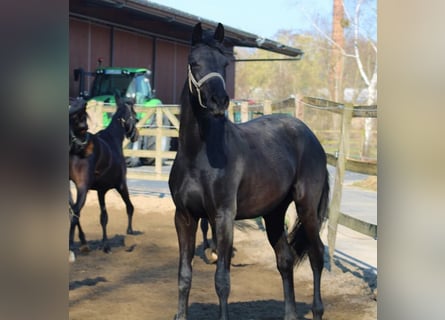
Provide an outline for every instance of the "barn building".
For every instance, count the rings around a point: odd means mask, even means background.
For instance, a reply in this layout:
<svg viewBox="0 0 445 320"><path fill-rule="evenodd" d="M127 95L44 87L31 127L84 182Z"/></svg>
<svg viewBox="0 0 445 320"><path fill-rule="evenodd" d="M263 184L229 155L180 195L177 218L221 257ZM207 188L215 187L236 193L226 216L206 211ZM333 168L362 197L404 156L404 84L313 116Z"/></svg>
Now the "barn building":
<svg viewBox="0 0 445 320"><path fill-rule="evenodd" d="M69 93L72 98L79 94L79 83L74 80L73 70L80 67L88 71L94 71L98 64L98 59L102 60L102 66L133 67L145 67L152 71L152 86L156 91L156 96L167 104L179 104L180 95L186 76L187 57L190 49L190 42L193 26L200 21L205 29L213 29L218 23L197 16L191 15L181 11L144 0L69 0L69 50L70 54L69 69L70 73L69 84ZM303 51L225 25L225 45L229 52L233 52L235 46L259 48L292 57L299 58L303 55ZM226 84L229 96L234 97L235 79L235 64L231 63L227 69ZM85 85L89 89L91 79L86 79Z"/></svg>

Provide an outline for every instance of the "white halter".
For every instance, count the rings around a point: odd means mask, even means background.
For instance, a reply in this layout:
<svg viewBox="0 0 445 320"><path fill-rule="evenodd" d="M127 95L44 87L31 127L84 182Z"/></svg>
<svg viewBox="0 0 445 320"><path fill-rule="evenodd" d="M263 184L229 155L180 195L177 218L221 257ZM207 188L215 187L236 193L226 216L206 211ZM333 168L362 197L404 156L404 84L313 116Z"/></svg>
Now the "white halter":
<svg viewBox="0 0 445 320"><path fill-rule="evenodd" d="M198 81L195 79L191 71L191 67L192 66L188 65L188 69L189 87L190 92L193 93L192 88L192 83L195 88L197 92L200 106L204 108L209 108L203 104L201 98L200 89L204 82L210 79L210 78L217 77L221 79L225 90L225 81L222 75L216 72L212 72L206 75Z"/></svg>

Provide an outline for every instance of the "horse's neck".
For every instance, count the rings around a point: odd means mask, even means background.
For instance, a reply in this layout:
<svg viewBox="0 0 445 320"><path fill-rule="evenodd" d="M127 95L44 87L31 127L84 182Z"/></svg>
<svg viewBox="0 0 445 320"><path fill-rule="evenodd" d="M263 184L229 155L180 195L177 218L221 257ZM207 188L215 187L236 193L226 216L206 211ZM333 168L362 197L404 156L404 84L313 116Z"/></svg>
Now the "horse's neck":
<svg viewBox="0 0 445 320"><path fill-rule="evenodd" d="M192 152L197 149L199 150L201 144L203 143L200 131L198 120L192 109L192 103L190 99L190 95L188 91L188 87L185 86L182 93L181 104L182 104L180 116L180 121L179 140L180 148L189 152Z"/></svg>
<svg viewBox="0 0 445 320"><path fill-rule="evenodd" d="M117 118L113 118L108 127L104 129L100 135L103 139L107 140L107 142L117 144L115 145L121 146L123 142L125 133L124 129Z"/></svg>
<svg viewBox="0 0 445 320"><path fill-rule="evenodd" d="M224 118L216 119L209 117L201 116L199 106L196 113L193 110L192 102L189 95L187 95L187 100L183 99L182 107L181 111L179 141L181 150L192 157L196 155L205 148L208 154L209 150L211 154L225 154L225 134L227 122Z"/></svg>
<svg viewBox="0 0 445 320"><path fill-rule="evenodd" d="M179 138L178 152L186 154L188 158L194 158L199 152L202 148L203 142L199 132L199 127L195 121L185 120L183 116L181 116L181 120Z"/></svg>

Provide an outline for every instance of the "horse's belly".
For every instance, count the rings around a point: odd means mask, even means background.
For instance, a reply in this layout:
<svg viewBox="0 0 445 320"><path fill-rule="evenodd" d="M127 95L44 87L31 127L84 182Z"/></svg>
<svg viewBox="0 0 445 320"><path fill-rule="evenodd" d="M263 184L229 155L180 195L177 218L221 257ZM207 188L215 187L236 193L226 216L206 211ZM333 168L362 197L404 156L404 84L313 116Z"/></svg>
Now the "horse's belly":
<svg viewBox="0 0 445 320"><path fill-rule="evenodd" d="M236 220L259 217L274 211L279 206L287 205L290 203L291 195L290 191L291 187L286 185L286 187L279 188L271 185L266 185L260 190L251 189L250 192L240 192L237 199L237 211Z"/></svg>

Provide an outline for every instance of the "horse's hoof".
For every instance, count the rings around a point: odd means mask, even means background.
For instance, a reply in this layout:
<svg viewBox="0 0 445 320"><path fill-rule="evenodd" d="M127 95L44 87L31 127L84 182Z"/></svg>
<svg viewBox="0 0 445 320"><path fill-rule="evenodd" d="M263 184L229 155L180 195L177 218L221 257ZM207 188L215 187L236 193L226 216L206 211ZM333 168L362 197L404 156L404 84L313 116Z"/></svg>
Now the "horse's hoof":
<svg viewBox="0 0 445 320"><path fill-rule="evenodd" d="M130 235L134 235L134 231L131 229L127 229L127 234Z"/></svg>
<svg viewBox="0 0 445 320"><path fill-rule="evenodd" d="M90 249L88 245L86 244L82 244L84 245L81 245L79 249L81 251L79 252L85 253L89 253L90 251Z"/></svg>
<svg viewBox="0 0 445 320"><path fill-rule="evenodd" d="M103 251L104 253L111 254L112 252L111 253L111 248L107 245L108 246L104 246Z"/></svg>
<svg viewBox="0 0 445 320"><path fill-rule="evenodd" d="M71 263L75 262L76 258L74 252L71 250L69 250L69 262Z"/></svg>
<svg viewBox="0 0 445 320"><path fill-rule="evenodd" d="M213 264L217 262L217 259L218 257L215 251L210 248L208 248L204 251L206 259L209 264Z"/></svg>

